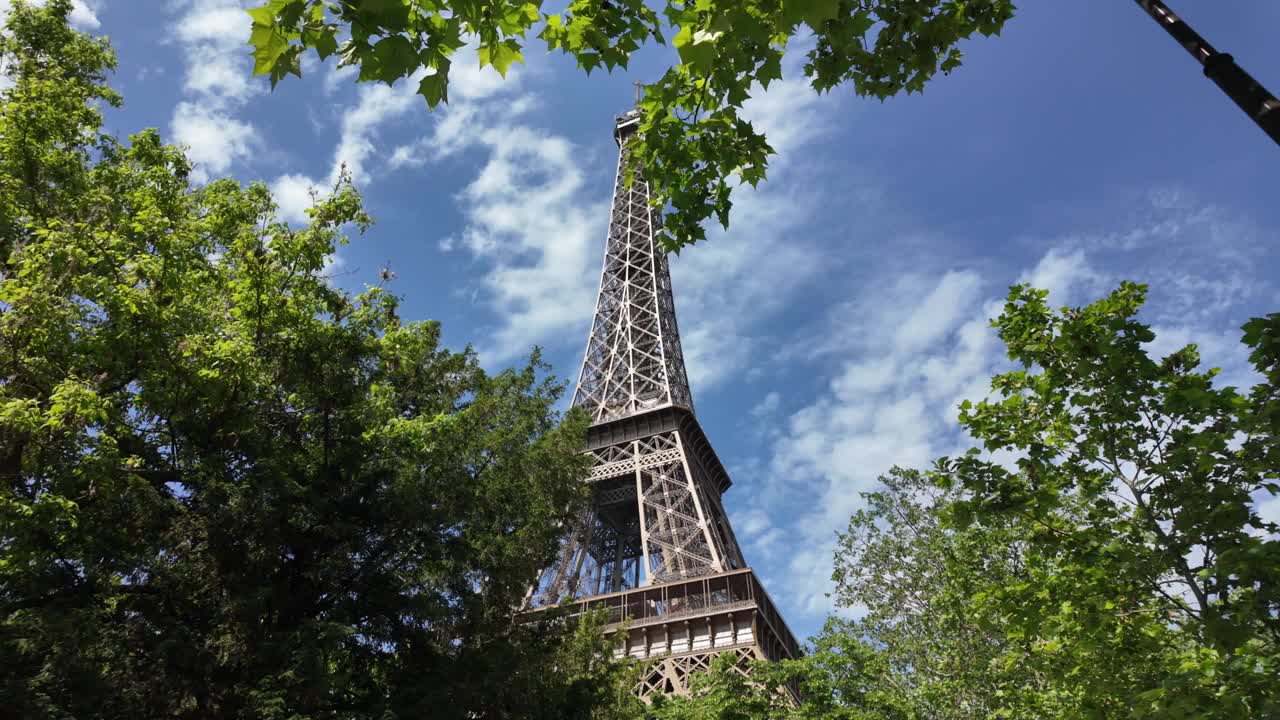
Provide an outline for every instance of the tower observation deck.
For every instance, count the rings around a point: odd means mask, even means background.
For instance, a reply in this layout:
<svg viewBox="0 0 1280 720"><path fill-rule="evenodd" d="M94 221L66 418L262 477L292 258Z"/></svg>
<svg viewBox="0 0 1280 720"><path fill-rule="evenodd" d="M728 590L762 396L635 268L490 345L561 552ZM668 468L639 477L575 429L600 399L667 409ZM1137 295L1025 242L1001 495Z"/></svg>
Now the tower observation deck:
<svg viewBox="0 0 1280 720"><path fill-rule="evenodd" d="M799 656L799 645L760 583L746 563L720 499L732 482L696 418L680 343L667 256L657 243L662 213L650 205L649 183L637 175L629 188L625 178L629 139L641 122L638 110L617 117L614 134L619 154L599 295L573 404L591 413L586 450L594 464L585 480L593 486L592 500L580 521L567 533L555 563L544 571L526 597L526 611L571 603L575 611L605 610L611 632L624 632L617 651L647 663L636 693L645 698L664 693L688 693L690 675L707 668L716 655L732 653L745 673L748 659L776 660Z"/></svg>

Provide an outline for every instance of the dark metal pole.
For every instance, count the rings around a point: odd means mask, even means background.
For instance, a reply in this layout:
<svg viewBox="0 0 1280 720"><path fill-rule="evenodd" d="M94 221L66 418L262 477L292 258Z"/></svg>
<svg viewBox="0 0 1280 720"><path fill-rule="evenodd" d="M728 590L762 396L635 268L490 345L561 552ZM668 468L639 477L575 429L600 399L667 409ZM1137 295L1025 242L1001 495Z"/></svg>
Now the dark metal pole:
<svg viewBox="0 0 1280 720"><path fill-rule="evenodd" d="M1160 0L1134 0L1203 66L1205 75L1218 85L1242 110L1278 144L1280 144L1280 101L1250 75L1237 65L1230 54L1218 52L1186 23L1175 14Z"/></svg>

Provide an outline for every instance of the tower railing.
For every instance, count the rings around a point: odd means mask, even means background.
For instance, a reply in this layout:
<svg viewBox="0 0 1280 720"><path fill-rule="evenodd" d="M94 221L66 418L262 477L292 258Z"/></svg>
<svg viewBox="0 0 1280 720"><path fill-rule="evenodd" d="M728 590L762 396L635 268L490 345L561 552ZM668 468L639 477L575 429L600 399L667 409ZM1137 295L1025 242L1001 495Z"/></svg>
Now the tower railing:
<svg viewBox="0 0 1280 720"><path fill-rule="evenodd" d="M608 631L615 630L623 625L634 628L741 610L755 610L789 657L798 657L801 651L799 643L752 570L746 568L716 575L659 584L571 601L526 612L526 620L536 621L539 615L555 608L565 611L564 616L571 619L587 613L604 612Z"/></svg>

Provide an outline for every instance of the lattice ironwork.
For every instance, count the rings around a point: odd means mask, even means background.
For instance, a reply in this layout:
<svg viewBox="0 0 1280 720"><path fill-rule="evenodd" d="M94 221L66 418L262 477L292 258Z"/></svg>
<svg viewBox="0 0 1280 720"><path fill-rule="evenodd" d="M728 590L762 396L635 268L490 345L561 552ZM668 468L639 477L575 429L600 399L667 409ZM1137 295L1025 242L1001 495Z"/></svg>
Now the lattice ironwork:
<svg viewBox="0 0 1280 720"><path fill-rule="evenodd" d="M592 504L575 531L564 540L557 564L545 572L532 596L533 605L543 605L652 584L719 573L744 567L743 559L716 492L698 460L686 453L679 431L670 431L593 451L597 464L589 475L595 485ZM621 544L613 539L625 535L632 540Z"/></svg>
<svg viewBox="0 0 1280 720"><path fill-rule="evenodd" d="M660 226L661 212L650 204L649 184L638 174L628 188L626 180L627 139L640 117L632 112L621 119L616 130L620 148L606 249L597 304L573 405L587 407L596 422L605 422L666 406L693 407L679 340L667 256L657 243L656 234Z"/></svg>
<svg viewBox="0 0 1280 720"><path fill-rule="evenodd" d="M694 674L708 671L714 659L723 654L731 654L734 659L733 668L745 677L750 675L750 661L764 658L756 648L747 646L723 650L668 656L648 663L635 689L637 695L646 700L657 695L686 695L689 691L691 678Z"/></svg>

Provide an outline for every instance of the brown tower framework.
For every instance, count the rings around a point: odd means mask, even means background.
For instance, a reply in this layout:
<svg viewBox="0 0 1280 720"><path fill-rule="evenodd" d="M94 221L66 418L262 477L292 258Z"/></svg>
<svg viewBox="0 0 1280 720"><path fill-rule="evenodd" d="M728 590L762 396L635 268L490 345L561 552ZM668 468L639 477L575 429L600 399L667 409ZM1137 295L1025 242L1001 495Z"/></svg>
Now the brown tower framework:
<svg viewBox="0 0 1280 720"><path fill-rule="evenodd" d="M625 178L628 139L640 122L638 111L618 117L614 135L620 149L600 291L574 403L592 414L586 451L595 460L588 479L594 487L593 500L581 521L567 534L556 562L543 573L527 597L529 610L572 601L581 610L606 608L613 632L626 623L627 635L619 640L619 652L648 661L637 694L687 693L690 673L705 669L715 655L728 652L743 660L750 658L776 660L799 655L798 644L745 561L721 503L721 495L732 483L696 419L680 346L667 258L656 240L661 216L650 204L649 184L638 176L628 188Z"/></svg>

